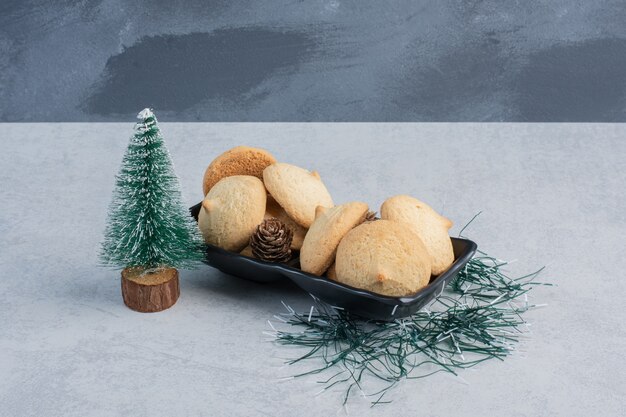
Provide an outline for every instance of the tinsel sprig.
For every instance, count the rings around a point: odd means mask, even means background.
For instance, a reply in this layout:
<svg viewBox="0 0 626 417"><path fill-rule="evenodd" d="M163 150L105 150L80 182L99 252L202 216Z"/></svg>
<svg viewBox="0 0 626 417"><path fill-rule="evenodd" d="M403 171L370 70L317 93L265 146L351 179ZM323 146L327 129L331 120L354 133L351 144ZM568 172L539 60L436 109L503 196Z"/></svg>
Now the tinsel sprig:
<svg viewBox="0 0 626 417"><path fill-rule="evenodd" d="M306 349L303 354L287 362L291 364L305 362L315 364L311 370L294 375L294 378L323 373L329 376L319 381L323 392L338 386L345 386L343 402L347 403L352 392L357 390L371 401L372 406L388 402L382 400L390 389L403 379L423 378L438 372L445 372L458 376L458 371L491 359L504 359L516 350L516 345L524 335L527 323L523 318L523 313L540 305L528 304L528 293L535 285L547 285L534 280L542 269L518 278L510 278L503 269L508 264L482 252L469 262L447 289L426 308L406 318L388 322L362 319L313 297L313 304L308 312L298 313L285 304L286 312L276 316L276 326L270 321L271 332L267 332L278 344L298 346ZM383 388L366 393L366 383L379 380Z"/></svg>

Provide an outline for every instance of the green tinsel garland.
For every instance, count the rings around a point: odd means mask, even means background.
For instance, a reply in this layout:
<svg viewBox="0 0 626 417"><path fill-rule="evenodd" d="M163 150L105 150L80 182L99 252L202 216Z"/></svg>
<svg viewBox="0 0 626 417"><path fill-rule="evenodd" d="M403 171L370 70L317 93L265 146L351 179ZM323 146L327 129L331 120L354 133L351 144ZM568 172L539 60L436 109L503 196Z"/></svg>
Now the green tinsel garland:
<svg viewBox="0 0 626 417"><path fill-rule="evenodd" d="M306 347L308 352L286 363L293 364L304 361L319 361L314 369L292 376L299 377L326 372L332 373L327 379L319 381L324 391L342 384L346 387L344 398L344 406L356 388L366 397L372 398L372 406L390 401L383 401L384 395L401 380L421 378L440 372L446 372L456 375L458 370L468 368L490 359L503 359L513 352L524 331L522 327L527 324L521 314L540 305L528 304L527 292L537 285L551 285L533 281L542 269L516 279L504 274L503 267L508 264L479 251L456 278L430 306L409 317L389 322L367 320L353 316L339 308L331 306L314 297L314 304L309 312L299 313L286 305L287 312L274 317L282 324L279 328L268 322L273 331L267 332L278 344ZM368 376L383 382L383 388L375 392L365 394L364 385ZM286 324L294 327L285 329Z"/></svg>

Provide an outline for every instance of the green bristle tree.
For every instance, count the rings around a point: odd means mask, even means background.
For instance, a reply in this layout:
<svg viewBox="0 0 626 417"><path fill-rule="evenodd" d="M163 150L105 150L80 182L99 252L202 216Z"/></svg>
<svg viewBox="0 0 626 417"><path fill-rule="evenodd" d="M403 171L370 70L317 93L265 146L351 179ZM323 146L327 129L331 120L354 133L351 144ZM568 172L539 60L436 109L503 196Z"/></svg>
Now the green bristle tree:
<svg viewBox="0 0 626 417"><path fill-rule="evenodd" d="M135 133L131 138L119 172L116 178L116 187L111 205L100 256L102 262L106 265L124 268L131 267L141 267L149 271L164 267L181 268L189 268L195 266L204 256L201 237L197 227L183 203L178 179L174 171L173 164L157 123L157 119L151 110L146 108L137 115L140 120L135 126Z"/></svg>

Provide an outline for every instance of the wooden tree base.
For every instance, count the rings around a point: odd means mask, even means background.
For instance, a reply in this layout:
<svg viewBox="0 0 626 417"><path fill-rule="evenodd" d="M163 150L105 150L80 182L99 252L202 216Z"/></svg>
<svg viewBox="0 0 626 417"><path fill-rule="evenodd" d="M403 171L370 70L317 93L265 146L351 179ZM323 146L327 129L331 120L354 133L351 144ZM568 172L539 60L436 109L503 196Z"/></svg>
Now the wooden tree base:
<svg viewBox="0 0 626 417"><path fill-rule="evenodd" d="M180 294L178 271L173 268L165 268L152 272L144 273L145 269L140 267L131 267L123 270L121 274L121 285L124 302L130 309L140 312L157 312L167 309L175 304Z"/></svg>

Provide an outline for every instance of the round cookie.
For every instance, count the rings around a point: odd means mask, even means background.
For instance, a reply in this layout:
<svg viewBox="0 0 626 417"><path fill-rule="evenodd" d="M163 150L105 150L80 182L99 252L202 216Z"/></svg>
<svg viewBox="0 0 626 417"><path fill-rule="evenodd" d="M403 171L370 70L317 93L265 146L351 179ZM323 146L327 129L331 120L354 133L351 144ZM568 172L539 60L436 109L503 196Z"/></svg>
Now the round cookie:
<svg viewBox="0 0 626 417"><path fill-rule="evenodd" d="M311 172L296 166L284 163L274 163L263 170L263 179L267 190L292 219L305 228L309 228L315 219L315 211L317 206L330 207L334 205L330 195L316 172Z"/></svg>
<svg viewBox="0 0 626 417"><path fill-rule="evenodd" d="M331 280L337 281L336 266L335 262L333 262L331 266L328 269L325 274L326 277Z"/></svg>
<svg viewBox="0 0 626 417"><path fill-rule="evenodd" d="M416 234L400 223L386 220L378 220L361 224L347 233L338 246L335 264L336 281L358 288L389 296L406 296L414 293L428 284L430 279L431 265L430 257L424 245Z"/></svg>
<svg viewBox="0 0 626 417"><path fill-rule="evenodd" d="M266 191L261 180L252 176L231 176L222 179L211 189L203 201L198 218L198 224L206 243L220 247L224 249L238 252L245 248L254 229L263 219L265 213L266 199Z"/></svg>
<svg viewBox="0 0 626 417"><path fill-rule="evenodd" d="M295 222L277 202L268 194L267 200L265 218L277 218L289 228L293 231L293 237L291 245L291 250L300 250L302 246L304 238L307 232L307 229Z"/></svg>
<svg viewBox="0 0 626 417"><path fill-rule="evenodd" d="M240 253L240 255L252 258L254 258L254 253L253 255L252 249L250 245L247 245Z"/></svg>
<svg viewBox="0 0 626 417"><path fill-rule="evenodd" d="M448 219L440 215L433 209L425 203L412 197L405 195L399 195L390 198L385 201L381 208L381 218L384 219L405 223L417 234L424 243L431 256L432 266L432 275L438 275L445 271L454 261L454 254L451 240L447 231L452 227L452 222Z"/></svg>
<svg viewBox="0 0 626 417"><path fill-rule="evenodd" d="M318 206L316 213L316 217L305 237L300 253L300 264L303 271L316 275L322 275L330 266L334 261L337 248L342 238L352 229L363 222L368 212L368 208L367 204L360 202L352 202L329 208Z"/></svg>
<svg viewBox="0 0 626 417"><path fill-rule="evenodd" d="M203 184L203 192L205 196L213 186L223 178L236 175L250 175L263 180L263 170L268 166L276 162L275 158L268 152L262 149L243 146L238 146L225 152L213 160L206 170L204 175Z"/></svg>

